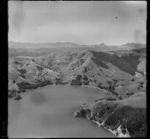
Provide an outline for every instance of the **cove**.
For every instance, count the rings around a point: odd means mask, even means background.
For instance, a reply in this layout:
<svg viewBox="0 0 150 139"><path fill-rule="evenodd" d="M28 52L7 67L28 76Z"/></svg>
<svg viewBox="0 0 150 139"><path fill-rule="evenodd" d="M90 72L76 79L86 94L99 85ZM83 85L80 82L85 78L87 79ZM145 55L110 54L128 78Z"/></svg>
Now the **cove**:
<svg viewBox="0 0 150 139"><path fill-rule="evenodd" d="M33 90L29 90L21 95L22 99L18 101L14 100L9 100L8 104L8 137L13 138L23 138L34 137L38 138L51 137L116 137L112 133L98 126L90 121L86 119L78 118L73 117L73 113L78 107L84 103L89 103L93 102L97 99L103 98L107 95L106 92L101 91L94 88L90 88L74 86L65 85L50 85L44 87Z"/></svg>

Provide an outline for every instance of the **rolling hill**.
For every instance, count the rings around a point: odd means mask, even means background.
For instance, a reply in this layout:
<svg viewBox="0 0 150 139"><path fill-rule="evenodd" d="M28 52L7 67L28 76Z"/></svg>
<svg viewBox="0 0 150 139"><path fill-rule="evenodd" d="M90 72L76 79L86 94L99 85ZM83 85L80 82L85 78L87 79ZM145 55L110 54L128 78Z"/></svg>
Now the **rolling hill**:
<svg viewBox="0 0 150 139"><path fill-rule="evenodd" d="M131 44L134 49L128 50L123 50L105 51L105 52L89 50L88 49L82 50L80 47L78 51L73 51L78 48L69 49L68 51L52 51L47 54L43 54L39 56L29 56L28 55L9 57L9 89L14 91L18 83L22 82L26 82L30 84L37 84L37 82L47 82L58 84L84 85L89 85L112 92L112 94L116 95L120 98L128 97L138 91L146 91L146 53L145 48L135 49L135 45ZM27 51L32 52L28 49L24 50ZM65 43L61 44L63 47ZM57 45L60 45L58 42ZM73 45L72 43L69 45ZM39 48L38 50L43 48ZM15 86L14 88L11 86ZM20 91L19 89L16 90ZM20 49L17 50L20 51Z"/></svg>

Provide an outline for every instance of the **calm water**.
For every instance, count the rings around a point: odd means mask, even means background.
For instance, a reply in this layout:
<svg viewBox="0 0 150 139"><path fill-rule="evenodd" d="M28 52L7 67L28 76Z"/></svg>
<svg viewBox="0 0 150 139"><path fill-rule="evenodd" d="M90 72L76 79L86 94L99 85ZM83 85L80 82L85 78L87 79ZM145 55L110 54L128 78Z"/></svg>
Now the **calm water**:
<svg viewBox="0 0 150 139"><path fill-rule="evenodd" d="M92 102L96 99L104 97L105 93L96 89L82 87L60 86L48 86L38 89L30 91L21 95L24 98L19 101L9 100L9 113L8 136L13 138L24 137L61 137L115 137L110 132L104 129L99 127L95 124L88 120L80 118L74 118L73 113L77 108L77 107L86 102Z"/></svg>

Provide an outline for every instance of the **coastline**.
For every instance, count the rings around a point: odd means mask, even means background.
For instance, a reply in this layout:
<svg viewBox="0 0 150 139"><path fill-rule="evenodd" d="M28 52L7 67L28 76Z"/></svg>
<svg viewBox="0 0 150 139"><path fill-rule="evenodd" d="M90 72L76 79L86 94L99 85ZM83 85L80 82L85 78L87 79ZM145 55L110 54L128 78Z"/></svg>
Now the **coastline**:
<svg viewBox="0 0 150 139"><path fill-rule="evenodd" d="M100 122L96 120L90 120L92 119L88 116L90 115L85 115L85 118L90 121L91 121L96 124L99 126L97 127L100 127L104 129L105 129L110 132L117 137L123 137L128 138L132 137L130 136L128 131L126 128L126 132L125 135L122 131L121 126L120 124L119 127L117 129L113 130L109 128L108 128L104 125L105 119L102 123L98 123ZM76 115L76 112L73 113Z"/></svg>
<svg viewBox="0 0 150 139"><path fill-rule="evenodd" d="M27 93L28 92L32 90L34 90L48 86L55 86L60 85L65 86L63 85L67 86L65 85L70 86L74 86L88 88L97 89L95 90L104 91L102 92L107 93L111 95L111 94L112 93L107 90L102 89L95 86L87 85L78 85L64 84L57 84L53 83L55 84L48 84L44 86L38 86L37 88L29 89L24 89L26 90L19 93L16 93L14 97L11 98L14 98L16 100L20 100L21 98L20 99L21 94Z"/></svg>
<svg viewBox="0 0 150 139"><path fill-rule="evenodd" d="M91 120L99 126L99 127L103 127L105 129L109 131L117 137L129 137L130 139L130 136L127 130L126 129L127 134L123 134L121 129L121 125L115 130L111 130L111 129L104 126L104 120L101 124L97 121Z"/></svg>

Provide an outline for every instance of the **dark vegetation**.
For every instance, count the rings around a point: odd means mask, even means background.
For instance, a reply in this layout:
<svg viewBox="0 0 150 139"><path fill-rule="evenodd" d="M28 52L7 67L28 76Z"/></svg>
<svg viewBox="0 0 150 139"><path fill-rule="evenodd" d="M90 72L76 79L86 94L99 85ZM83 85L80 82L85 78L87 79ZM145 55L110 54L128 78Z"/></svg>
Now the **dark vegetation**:
<svg viewBox="0 0 150 139"><path fill-rule="evenodd" d="M109 97L105 99L108 101L115 101L117 99L115 98Z"/></svg>
<svg viewBox="0 0 150 139"><path fill-rule="evenodd" d="M134 82L136 80L134 78L130 80Z"/></svg>
<svg viewBox="0 0 150 139"><path fill-rule="evenodd" d="M21 65L20 66L22 65L20 62L16 61L13 62L17 65Z"/></svg>
<svg viewBox="0 0 150 139"><path fill-rule="evenodd" d="M88 77L85 75L82 77L82 75L77 75L75 79L72 80L71 85L82 85L82 81L83 83L83 85L89 85ZM82 79L83 81L80 80Z"/></svg>
<svg viewBox="0 0 150 139"><path fill-rule="evenodd" d="M18 69L18 70L21 74L20 75L21 77L26 78L24 74L26 73L26 70L24 69Z"/></svg>
<svg viewBox="0 0 150 139"><path fill-rule="evenodd" d="M89 117L87 118L91 118L91 112L89 108L85 108L84 106L81 106L78 111L76 111L74 116L77 117L84 118Z"/></svg>
<svg viewBox="0 0 150 139"><path fill-rule="evenodd" d="M85 62L84 59L80 59L81 65Z"/></svg>
<svg viewBox="0 0 150 139"><path fill-rule="evenodd" d="M76 78L76 80L80 81L82 79L82 75L77 75Z"/></svg>
<svg viewBox="0 0 150 139"><path fill-rule="evenodd" d="M146 120L147 122L146 115L146 109L138 108L137 108L130 117L128 121L126 121L128 122L123 124L123 128L125 128L125 126L128 130L132 138L133 137L141 137L139 138L144 137L148 136L147 135L147 124Z"/></svg>
<svg viewBox="0 0 150 139"><path fill-rule="evenodd" d="M146 131L147 133L146 124L146 110L143 108L135 108L128 106L124 106L117 108L114 113L109 116L108 117L106 121L105 120L105 125L109 127L114 127L115 125L117 129L119 125L122 125L122 130L123 128L125 132L126 130L124 129L127 129L128 130L131 137L146 137ZM126 123L125 121L126 119Z"/></svg>
<svg viewBox="0 0 150 139"><path fill-rule="evenodd" d="M137 65L139 64L139 60L140 56L139 55L129 54L127 55L123 55L121 58L125 61L136 71L137 71Z"/></svg>
<svg viewBox="0 0 150 139"><path fill-rule="evenodd" d="M57 84L61 84L61 79L60 78L56 78L55 81L56 86Z"/></svg>
<svg viewBox="0 0 150 139"><path fill-rule="evenodd" d="M141 48L143 49L134 49L133 51L138 53L141 54L145 54L146 52L146 48Z"/></svg>
<svg viewBox="0 0 150 139"><path fill-rule="evenodd" d="M87 73L87 67L85 67L83 72L86 73Z"/></svg>
<svg viewBox="0 0 150 139"><path fill-rule="evenodd" d="M82 83L85 85L89 85L89 81L85 82Z"/></svg>
<svg viewBox="0 0 150 139"><path fill-rule="evenodd" d="M139 82L139 86L138 89L143 88L144 82Z"/></svg>
<svg viewBox="0 0 150 139"><path fill-rule="evenodd" d="M135 94L132 92L128 92L127 94L128 98L130 96Z"/></svg>
<svg viewBox="0 0 150 139"><path fill-rule="evenodd" d="M110 68L102 61L104 61L108 62L114 65L119 68L119 69L132 75L135 75L135 71L137 71L137 65L139 62L140 55L139 57L139 55L131 54L125 55L120 57L117 55L116 54L112 55L102 52L98 52L90 51L92 52L94 57L92 58L95 63L99 66L103 66L101 67L108 69Z"/></svg>
<svg viewBox="0 0 150 139"><path fill-rule="evenodd" d="M71 85L82 85L81 78L82 80L82 76L81 75L77 75L75 79L72 80Z"/></svg>
<svg viewBox="0 0 150 139"><path fill-rule="evenodd" d="M8 98L12 98L16 96L16 90L8 90Z"/></svg>
<svg viewBox="0 0 150 139"><path fill-rule="evenodd" d="M88 77L85 75L83 77L83 84L85 85L89 85Z"/></svg>
<svg viewBox="0 0 150 139"><path fill-rule="evenodd" d="M105 86L101 83L98 84L98 86L100 89L104 89L109 91L113 94L117 96L118 96L118 94L115 90L116 84L117 84L117 80L113 79L113 81L107 81L108 86Z"/></svg>
<svg viewBox="0 0 150 139"><path fill-rule="evenodd" d="M18 95L13 99L18 100L22 99L20 95Z"/></svg>
<svg viewBox="0 0 150 139"><path fill-rule="evenodd" d="M71 83L71 85L82 85L82 82L81 81L75 80L73 79Z"/></svg>
<svg viewBox="0 0 150 139"><path fill-rule="evenodd" d="M47 85L54 84L50 81L46 80L43 81L37 80L35 84L31 84L27 82L21 82L17 83L18 89L20 90L8 90L8 98L15 98L13 99L17 100L21 99L21 96L17 94L27 91L25 90L28 89L35 89L39 87L43 87Z"/></svg>
<svg viewBox="0 0 150 139"><path fill-rule="evenodd" d="M102 83L99 83L98 86L100 89L104 89L107 90L109 88L104 86L103 87Z"/></svg>
<svg viewBox="0 0 150 139"><path fill-rule="evenodd" d="M25 82L21 82L17 83L17 84L20 91L27 89L36 89L38 87L34 84L32 84Z"/></svg>
<svg viewBox="0 0 150 139"><path fill-rule="evenodd" d="M83 77L83 80L87 81L88 79L88 78L85 74Z"/></svg>
<svg viewBox="0 0 150 139"><path fill-rule="evenodd" d="M86 118L86 110L82 109L81 110L76 112L75 117Z"/></svg>
<svg viewBox="0 0 150 139"><path fill-rule="evenodd" d="M108 89L111 93L112 92L115 90L115 85L116 83L115 82L107 81L108 86L109 85Z"/></svg>
<svg viewBox="0 0 150 139"><path fill-rule="evenodd" d="M38 87L42 87L48 85L52 85L54 83L48 80L44 80L44 81L37 80L36 84L37 84Z"/></svg>
<svg viewBox="0 0 150 139"><path fill-rule="evenodd" d="M19 75L23 78L26 78L24 74Z"/></svg>
<svg viewBox="0 0 150 139"><path fill-rule="evenodd" d="M18 70L21 74L25 74L26 72L26 70L24 69L18 69Z"/></svg>
<svg viewBox="0 0 150 139"><path fill-rule="evenodd" d="M121 101L123 98L122 96L118 96L118 97Z"/></svg>
<svg viewBox="0 0 150 139"><path fill-rule="evenodd" d="M101 100L104 100L106 98L99 98L101 99L96 99L95 102L97 102Z"/></svg>
<svg viewBox="0 0 150 139"><path fill-rule="evenodd" d="M67 84L60 79L61 78L56 78L55 80L55 84L58 85L58 84L60 85L64 85Z"/></svg>
<svg viewBox="0 0 150 139"><path fill-rule="evenodd" d="M43 81L38 80L37 79L36 84L32 84L25 82L21 82L17 83L18 87L21 93L22 92L23 92L27 89L36 89L36 88L45 86L50 84L54 84L50 81L45 81L47 80Z"/></svg>
<svg viewBox="0 0 150 139"><path fill-rule="evenodd" d="M40 66L36 66L37 70L42 71L44 68Z"/></svg>

